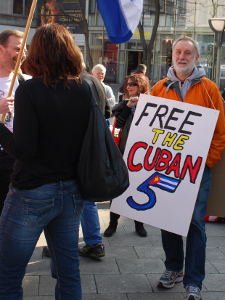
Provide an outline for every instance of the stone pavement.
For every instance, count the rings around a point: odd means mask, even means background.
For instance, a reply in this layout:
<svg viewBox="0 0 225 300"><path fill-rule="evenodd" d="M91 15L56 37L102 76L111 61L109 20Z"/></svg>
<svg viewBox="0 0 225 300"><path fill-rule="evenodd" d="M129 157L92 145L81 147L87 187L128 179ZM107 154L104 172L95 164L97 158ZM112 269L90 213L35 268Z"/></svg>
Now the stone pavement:
<svg viewBox="0 0 225 300"><path fill-rule="evenodd" d="M148 225L145 226L148 232L148 237L142 238L135 233L133 220L121 216L119 223L118 230L112 237L108 238L103 237L103 242L105 245L106 255L101 261L97 261L84 257L80 257L80 265L83 296L83 300L173 300L180 300L184 299L183 287L181 283L176 284L174 288L169 290L163 290L156 287L157 281L164 269L164 253L162 249L160 230ZM207 223L206 226L208 239L207 246L206 276L203 286L203 294L204 300L225 300L225 223ZM42 248L46 243L44 236L42 235L37 245L26 271L26 275L23 282L24 292L24 300L53 300L55 280L50 275L49 258L41 258ZM109 202L98 204L101 227L101 234L107 228L109 220ZM82 233L80 230L80 246L84 245L82 237Z"/></svg>

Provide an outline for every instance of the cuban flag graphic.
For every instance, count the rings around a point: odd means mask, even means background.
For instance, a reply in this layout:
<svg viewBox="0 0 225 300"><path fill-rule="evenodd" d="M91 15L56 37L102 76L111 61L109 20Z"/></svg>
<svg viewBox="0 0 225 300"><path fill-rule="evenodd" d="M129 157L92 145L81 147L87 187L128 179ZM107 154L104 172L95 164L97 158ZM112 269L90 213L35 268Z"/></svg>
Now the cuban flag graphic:
<svg viewBox="0 0 225 300"><path fill-rule="evenodd" d="M143 6L143 0L97 0L97 5L105 25L108 35L109 40L113 43L119 44L120 43L124 43L128 41L131 37L136 29L138 24L141 17Z"/></svg>
<svg viewBox="0 0 225 300"><path fill-rule="evenodd" d="M152 186L154 186L171 193L175 192L175 191L179 184L181 180L178 180L161 174L156 172L147 180L149 185Z"/></svg>

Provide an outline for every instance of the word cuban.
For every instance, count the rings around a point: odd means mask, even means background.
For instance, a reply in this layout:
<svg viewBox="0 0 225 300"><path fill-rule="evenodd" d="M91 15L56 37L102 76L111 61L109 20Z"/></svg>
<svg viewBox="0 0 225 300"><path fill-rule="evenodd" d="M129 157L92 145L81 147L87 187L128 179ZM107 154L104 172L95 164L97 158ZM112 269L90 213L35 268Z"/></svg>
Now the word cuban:
<svg viewBox="0 0 225 300"><path fill-rule="evenodd" d="M148 118L150 127L155 126L152 130L154 134L151 144L141 141L134 143L130 149L127 159L127 166L131 172L137 172L144 168L147 171L155 170L155 171L160 172L164 171L166 175L172 176L175 178L183 180L186 175L189 172L191 183L195 183L198 174L202 163L203 158L199 155L194 162L192 155L187 155L182 157L182 152L185 142L188 141L191 136L194 126L196 118L200 118L202 114L192 111L185 111L174 107L169 113L169 107L166 105L158 105L154 103L146 103L144 108L135 124L138 127L144 118ZM171 152L170 150L161 148L162 147L153 148L157 141L161 146L172 147L174 151L180 151L177 153ZM163 138L159 141L159 137Z"/></svg>

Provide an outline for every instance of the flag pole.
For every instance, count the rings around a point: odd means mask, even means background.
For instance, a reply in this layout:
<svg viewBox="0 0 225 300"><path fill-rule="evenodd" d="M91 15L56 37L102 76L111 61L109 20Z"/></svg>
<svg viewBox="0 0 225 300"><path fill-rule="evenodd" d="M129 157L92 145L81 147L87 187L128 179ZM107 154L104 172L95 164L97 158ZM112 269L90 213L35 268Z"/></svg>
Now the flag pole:
<svg viewBox="0 0 225 300"><path fill-rule="evenodd" d="M21 60L25 46L28 35L33 17L36 6L37 0L33 0L32 3L27 21L27 22L23 38L20 50L18 55L17 62L15 68L14 73L9 90L8 95L7 97L11 97L17 75L21 62ZM5 122L6 114L3 114L2 116L2 120L3 124Z"/></svg>

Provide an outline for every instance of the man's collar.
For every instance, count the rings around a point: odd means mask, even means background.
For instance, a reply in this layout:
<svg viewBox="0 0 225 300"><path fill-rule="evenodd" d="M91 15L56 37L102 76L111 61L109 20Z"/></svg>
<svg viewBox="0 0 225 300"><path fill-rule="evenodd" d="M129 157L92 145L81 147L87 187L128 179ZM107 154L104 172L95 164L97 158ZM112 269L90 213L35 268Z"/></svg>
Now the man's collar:
<svg viewBox="0 0 225 300"><path fill-rule="evenodd" d="M186 79L190 77L193 73L195 69L195 67L190 74L183 80L182 80L177 76L175 68L174 69L174 75L178 78L181 83L181 86L185 81Z"/></svg>

